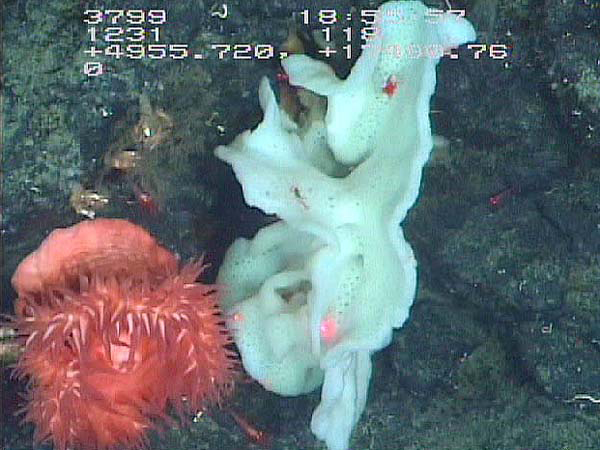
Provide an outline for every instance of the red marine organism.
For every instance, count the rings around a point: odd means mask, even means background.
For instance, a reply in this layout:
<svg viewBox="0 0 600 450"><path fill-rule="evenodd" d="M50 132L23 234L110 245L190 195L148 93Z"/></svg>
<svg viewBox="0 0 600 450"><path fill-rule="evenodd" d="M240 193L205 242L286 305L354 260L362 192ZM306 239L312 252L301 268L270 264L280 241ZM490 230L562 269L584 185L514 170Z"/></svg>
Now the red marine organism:
<svg viewBox="0 0 600 450"><path fill-rule="evenodd" d="M513 185L515 186L510 186L495 194L491 196L488 200L490 206L494 209L498 209L504 206L508 200L512 198L521 193L521 188L517 185Z"/></svg>
<svg viewBox="0 0 600 450"><path fill-rule="evenodd" d="M14 326L24 339L24 351L16 366L16 374L29 379L25 420L35 423L35 442L51 441L57 449L109 449L142 448L147 445L146 431L177 423L169 414L171 408L183 422L188 414L220 401L231 392L238 373L236 357L228 347L231 341L223 322L218 304L219 292L215 286L198 283L197 278L205 266L199 260L180 267L177 257L162 246L144 229L125 220L115 219L96 219L53 231L38 248L19 265L12 279L18 298L15 304Z"/></svg>
<svg viewBox="0 0 600 450"><path fill-rule="evenodd" d="M150 192L142 190L135 182L131 182L132 188L136 199L142 211L152 216L156 216L160 211L160 207L157 201Z"/></svg>
<svg viewBox="0 0 600 450"><path fill-rule="evenodd" d="M226 409L237 424L244 432L250 441L263 448L268 449L272 447L273 443L273 438L271 434L254 426L254 425L240 413L230 407Z"/></svg>
<svg viewBox="0 0 600 450"><path fill-rule="evenodd" d="M382 89L385 94L389 97L393 97L396 93L398 90L399 86L399 82L395 75L390 75Z"/></svg>

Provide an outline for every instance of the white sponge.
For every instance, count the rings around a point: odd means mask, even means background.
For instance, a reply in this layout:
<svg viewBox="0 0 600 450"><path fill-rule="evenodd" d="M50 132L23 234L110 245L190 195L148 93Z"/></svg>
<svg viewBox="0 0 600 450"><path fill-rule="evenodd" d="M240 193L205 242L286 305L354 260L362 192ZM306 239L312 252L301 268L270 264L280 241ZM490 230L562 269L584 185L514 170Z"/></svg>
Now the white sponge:
<svg viewBox="0 0 600 450"><path fill-rule="evenodd" d="M377 31L346 80L340 80L326 64L297 54L282 61L291 83L328 97L325 120L299 128L282 112L266 79L261 82L259 96L265 117L255 130L242 133L231 145L218 147L216 155L231 165L242 186L246 202L282 219L262 229L251 242L242 238L232 245L219 272L218 282L230 287L224 304L230 316L229 323L247 372L268 389L283 395L299 395L322 385L321 402L313 414L311 429L332 450L347 450L351 433L365 406L371 371L371 354L390 343L393 329L403 326L416 293L416 261L399 225L418 196L422 170L432 148L428 104L436 86L435 67L444 49L475 38L473 27L464 19L446 14L431 14L421 2L388 2L379 9L375 22Z"/></svg>

